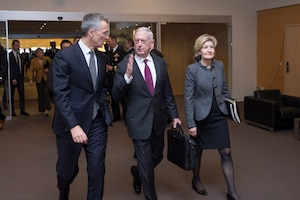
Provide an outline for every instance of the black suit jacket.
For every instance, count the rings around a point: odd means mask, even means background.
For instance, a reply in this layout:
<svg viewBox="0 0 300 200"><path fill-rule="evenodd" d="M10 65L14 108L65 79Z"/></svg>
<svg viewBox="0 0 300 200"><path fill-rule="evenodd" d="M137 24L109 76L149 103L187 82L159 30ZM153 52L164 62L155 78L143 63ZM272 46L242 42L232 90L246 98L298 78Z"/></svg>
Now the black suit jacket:
<svg viewBox="0 0 300 200"><path fill-rule="evenodd" d="M167 71L167 67L165 61L161 58L153 54L151 54L156 69L157 79L153 96L149 92L144 79L136 62L134 60L133 71L133 78L131 83L127 84L124 77L127 67L128 59L128 55L119 63L117 68L115 78L112 94L116 99L120 99L126 95L127 102L126 123L130 137L133 139L147 139L151 136L152 128L155 134L163 134L167 123L166 114L172 119L178 118L178 114L176 105L169 79Z"/></svg>
<svg viewBox="0 0 300 200"><path fill-rule="evenodd" d="M110 65L114 67L117 66L118 63L123 60L124 56L126 55L126 51L120 46L118 46L116 50L113 52L112 50L108 51L107 55L108 61L108 65ZM110 93L112 88L114 79L115 71L116 70L112 70L107 72L107 86Z"/></svg>
<svg viewBox="0 0 300 200"><path fill-rule="evenodd" d="M56 54L53 63L53 86L55 97L56 107L53 124L53 130L55 134L66 137L71 137L69 130L78 124L86 133L89 131L92 121L94 100L95 98L106 125L111 125L111 117L108 108L107 99L106 97L107 89L105 85L106 77L106 62L107 60L105 54L96 51L98 70L98 78L96 88L94 91L92 80L89 69L82 51L77 43L69 47L61 50Z"/></svg>
<svg viewBox="0 0 300 200"><path fill-rule="evenodd" d="M24 79L24 66L22 62L21 56L20 55L21 67L21 72L20 74L19 66L17 62L16 58L13 53L13 52L12 50L9 54L10 68L10 74L11 80L18 79L16 78L20 78Z"/></svg>

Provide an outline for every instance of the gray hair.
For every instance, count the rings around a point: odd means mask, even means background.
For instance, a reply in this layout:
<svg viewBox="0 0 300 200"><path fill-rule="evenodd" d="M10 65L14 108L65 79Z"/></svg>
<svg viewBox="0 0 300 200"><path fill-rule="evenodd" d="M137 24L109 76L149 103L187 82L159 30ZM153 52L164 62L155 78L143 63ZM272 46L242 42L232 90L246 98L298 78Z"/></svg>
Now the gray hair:
<svg viewBox="0 0 300 200"><path fill-rule="evenodd" d="M135 33L139 32L140 31L144 31L148 32L148 36L150 41L152 41L154 38L154 34L153 33L149 28L145 27L138 27L140 28L136 29Z"/></svg>
<svg viewBox="0 0 300 200"><path fill-rule="evenodd" d="M83 35L86 35L90 29L100 30L101 26L100 22L103 21L104 21L108 23L108 21L102 14L98 13L89 13L84 16L83 19L81 26L81 30Z"/></svg>

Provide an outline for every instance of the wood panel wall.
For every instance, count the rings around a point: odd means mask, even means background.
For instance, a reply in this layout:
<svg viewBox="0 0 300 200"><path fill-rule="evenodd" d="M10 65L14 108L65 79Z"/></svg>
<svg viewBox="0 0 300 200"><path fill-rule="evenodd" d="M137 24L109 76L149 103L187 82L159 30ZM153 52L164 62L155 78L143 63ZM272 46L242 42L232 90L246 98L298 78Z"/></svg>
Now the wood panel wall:
<svg viewBox="0 0 300 200"><path fill-rule="evenodd" d="M284 82L285 60L284 50L285 46L284 40L285 36L285 29L286 25L300 24L300 5L296 5L266 10L258 11L257 14L257 85L265 89L279 89L284 93Z"/></svg>
<svg viewBox="0 0 300 200"><path fill-rule="evenodd" d="M183 23L185 24L177 23L169 23L162 26L161 30L162 32L161 36L161 40L162 52L166 61L168 66L168 70L173 90L174 95L184 95L184 84L186 68L188 65L194 62L193 57L194 53L193 49L196 38L200 36L201 34L206 33L213 35L217 38L218 44L216 50L216 58L223 61L224 63L226 74L228 73L228 33L226 24L195 24Z"/></svg>

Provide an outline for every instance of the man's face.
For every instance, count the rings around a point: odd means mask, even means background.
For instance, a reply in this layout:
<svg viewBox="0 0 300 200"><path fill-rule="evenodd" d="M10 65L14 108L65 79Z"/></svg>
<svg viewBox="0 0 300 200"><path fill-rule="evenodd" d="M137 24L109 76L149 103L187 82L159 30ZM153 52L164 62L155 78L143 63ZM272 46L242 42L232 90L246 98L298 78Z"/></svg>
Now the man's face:
<svg viewBox="0 0 300 200"><path fill-rule="evenodd" d="M101 21L100 24L101 24L101 28L98 30L92 30L93 32L92 36L92 40L94 45L94 48L101 47L108 38L109 32L109 30L108 23L104 21Z"/></svg>
<svg viewBox="0 0 300 200"><path fill-rule="evenodd" d="M139 31L135 33L134 40L134 48L137 55L143 58L146 58L148 55L153 46L154 43L152 39L151 41L149 38L149 33L146 31Z"/></svg>
<svg viewBox="0 0 300 200"><path fill-rule="evenodd" d="M15 51L19 51L20 45L20 43L16 41L15 41L12 46L12 49Z"/></svg>

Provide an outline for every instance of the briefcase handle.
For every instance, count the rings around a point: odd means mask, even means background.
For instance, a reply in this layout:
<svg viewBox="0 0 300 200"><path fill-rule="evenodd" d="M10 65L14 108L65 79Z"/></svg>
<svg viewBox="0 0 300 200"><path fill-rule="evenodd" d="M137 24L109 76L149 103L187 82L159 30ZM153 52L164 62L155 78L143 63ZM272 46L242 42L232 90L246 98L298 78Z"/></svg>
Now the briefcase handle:
<svg viewBox="0 0 300 200"><path fill-rule="evenodd" d="M177 133L177 135L183 134L185 135L185 134L182 127L178 122L176 125L176 127L175 129L172 125L172 129ZM196 146L194 146L198 149L200 149L199 144L200 144L199 139L197 136L193 137L194 136L189 135L192 140L194 141Z"/></svg>
<svg viewBox="0 0 300 200"><path fill-rule="evenodd" d="M180 134L184 134L184 133L183 129L179 123L177 123L175 129L172 125L172 130L173 128L174 132L175 130L178 135Z"/></svg>

